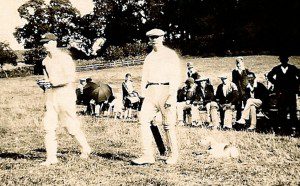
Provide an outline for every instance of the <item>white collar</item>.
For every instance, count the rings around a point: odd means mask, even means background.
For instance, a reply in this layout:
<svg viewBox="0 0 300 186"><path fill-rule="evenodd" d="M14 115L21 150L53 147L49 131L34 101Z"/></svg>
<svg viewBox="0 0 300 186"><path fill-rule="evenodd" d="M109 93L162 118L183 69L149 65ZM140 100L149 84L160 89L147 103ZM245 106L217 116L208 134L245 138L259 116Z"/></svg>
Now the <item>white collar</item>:
<svg viewBox="0 0 300 186"><path fill-rule="evenodd" d="M250 83L248 83L247 88L250 88L253 92L253 89L257 87L257 80L254 80L253 88Z"/></svg>
<svg viewBox="0 0 300 186"><path fill-rule="evenodd" d="M281 66L281 69L284 74L286 74L287 70L288 70L288 66L285 67Z"/></svg>

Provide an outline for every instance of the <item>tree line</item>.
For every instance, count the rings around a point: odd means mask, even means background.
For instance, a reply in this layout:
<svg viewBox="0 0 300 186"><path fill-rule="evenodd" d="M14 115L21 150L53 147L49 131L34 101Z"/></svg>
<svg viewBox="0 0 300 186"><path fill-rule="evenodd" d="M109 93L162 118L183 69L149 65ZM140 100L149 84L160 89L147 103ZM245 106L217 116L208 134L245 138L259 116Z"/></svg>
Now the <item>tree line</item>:
<svg viewBox="0 0 300 186"><path fill-rule="evenodd" d="M16 28L14 35L19 42L23 42L25 48L34 48L40 46L41 35L47 32L55 33L59 39L59 44L63 46L75 40L86 55L97 38L104 37L107 41L97 56L102 56L108 46L122 47L129 43L147 43L145 32L152 28L160 28L166 31L166 43L179 51L184 55L203 55L207 54L218 55L249 54L276 53L281 50L286 50L297 56L300 52L297 45L300 41L300 25L298 19L300 15L300 0L294 0L171 0L93 0L94 9L91 13L81 16L79 11L67 0L51 0L48 5L42 0L29 0L18 9L21 18L27 19L27 23L22 27Z"/></svg>

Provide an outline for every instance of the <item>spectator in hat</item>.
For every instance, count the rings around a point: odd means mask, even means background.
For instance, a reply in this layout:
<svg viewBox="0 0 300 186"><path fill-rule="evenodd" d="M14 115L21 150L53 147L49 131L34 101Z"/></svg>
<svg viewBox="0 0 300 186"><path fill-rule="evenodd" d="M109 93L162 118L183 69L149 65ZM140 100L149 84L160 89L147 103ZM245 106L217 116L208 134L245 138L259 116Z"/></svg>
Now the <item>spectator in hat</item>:
<svg viewBox="0 0 300 186"><path fill-rule="evenodd" d="M238 91L237 87L234 83L229 81L226 75L222 75L224 76L218 77L221 79L222 83L217 87L216 96L216 100L217 102L220 106L220 111L221 123L223 124L223 128L226 130L228 130L232 129L232 124L233 112L237 103L238 99Z"/></svg>
<svg viewBox="0 0 300 186"><path fill-rule="evenodd" d="M232 82L237 86L239 97L238 96L238 101L236 105L237 115L237 119L240 119L241 115L242 108L244 104L243 101L243 99L245 92L246 87L248 83L247 76L247 75L249 72L249 70L245 68L244 62L244 58L240 56L236 58L236 67L232 72Z"/></svg>
<svg viewBox="0 0 300 186"><path fill-rule="evenodd" d="M296 94L299 92L300 73L299 69L295 65L288 64L289 60L289 56L286 54L282 54L278 57L281 64L275 67L268 73L267 77L270 82L274 85L274 90L277 96L278 120L279 128L285 128L288 132L289 130L293 136L296 132L296 126L298 122L297 116L296 111L297 113L297 105ZM290 118L291 122L287 122L287 116L288 112L290 114ZM283 124L287 124L287 126L283 126Z"/></svg>
<svg viewBox="0 0 300 186"><path fill-rule="evenodd" d="M241 118L236 122L240 124L245 124L247 119L248 121L251 117L251 123L249 128L247 130L252 131L256 129L256 125L257 121L256 117L257 115L257 109L262 108L266 110L267 105L268 101L268 91L266 87L261 83L257 82L255 74L253 72L249 72L247 76L248 78L248 82L249 82L246 88L244 98L246 103Z"/></svg>
<svg viewBox="0 0 300 186"><path fill-rule="evenodd" d="M174 50L170 49L163 45L164 37L165 32L159 29L152 29L146 33L149 39L149 43L153 49L147 56L144 63L142 73L141 94L144 99L140 114L142 145L143 152L142 157L132 160L133 164L141 165L144 164L150 164L155 162L154 153L152 145L153 139L152 133L150 128L151 122L158 111L162 114L163 122L162 121L163 127L166 133L166 143L170 150L170 154L166 160L166 164L176 164L179 157L179 151L177 143L176 130L175 126L176 122L176 105L177 91L182 81L181 76L182 72L180 60L178 56Z"/></svg>
<svg viewBox="0 0 300 186"><path fill-rule="evenodd" d="M192 77L193 74L196 73L195 68L194 70L194 66L192 62L187 62L187 76L188 78Z"/></svg>
<svg viewBox="0 0 300 186"><path fill-rule="evenodd" d="M184 118L183 120L184 115L184 111L189 110L191 110L192 122L196 122L195 117L197 113L197 107L193 105L194 100L195 102L196 90L196 85L193 78L188 78L185 82L185 86L180 90L180 94L182 98L177 104L177 109L178 125L184 126Z"/></svg>
<svg viewBox="0 0 300 186"><path fill-rule="evenodd" d="M197 84L196 93L196 103L197 101L201 104L198 106L200 106L199 110L204 109L206 110L207 114L207 122L209 123L209 127L215 129L216 129L220 127L220 120L218 115L218 111L219 107L215 100L214 91L213 86L210 84L209 79L210 78L202 77L196 81L198 85Z"/></svg>
<svg viewBox="0 0 300 186"><path fill-rule="evenodd" d="M83 132L80 128L80 123L76 115L76 96L74 84L76 75L75 74L75 64L70 56L66 53L57 48L57 38L53 33L48 33L43 36L42 41L48 53L47 57L43 61L45 79L49 81L52 86L53 87L46 92L46 111L43 122L44 122L45 136L45 143L47 155L47 160L41 164L47 166L54 164L58 162L57 155L57 149L56 130L58 126L58 119L62 121L63 125L67 130L72 137L74 137L81 147L82 148L81 155L82 158L87 158L91 152L91 149L87 141Z"/></svg>

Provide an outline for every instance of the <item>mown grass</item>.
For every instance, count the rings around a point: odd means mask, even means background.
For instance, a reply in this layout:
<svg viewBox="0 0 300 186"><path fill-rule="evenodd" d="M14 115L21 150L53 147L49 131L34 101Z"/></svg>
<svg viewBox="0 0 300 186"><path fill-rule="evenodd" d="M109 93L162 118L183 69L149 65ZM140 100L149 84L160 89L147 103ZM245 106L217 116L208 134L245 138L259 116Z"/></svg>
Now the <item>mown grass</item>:
<svg viewBox="0 0 300 186"><path fill-rule="evenodd" d="M78 146L72 138L60 127L57 132L59 144L59 164L48 167L42 167L38 165L45 159L45 150L43 142L43 134L42 119L44 111L44 95L37 85L35 80L42 77L36 76L22 78L0 79L1 88L0 103L0 181L1 185L31 185L35 184L42 185L116 185L300 185L300 142L299 138L282 137L271 134L265 134L230 131L210 131L203 128L178 127L178 134L181 156L177 166L166 166L162 160L166 157L157 156L157 162L150 166L132 166L129 161L141 153L140 138L138 123L121 122L106 118L97 119L87 116L79 116L88 140L94 150L90 159L86 160L80 159ZM120 92L121 83L125 74L129 72L133 75L136 87L138 88L141 75L141 66L99 70L101 71L80 72L77 79L84 77L91 77L96 81L100 81L111 84L115 92ZM234 57L226 58L184 58L183 63L191 60L202 75L210 77L215 87L219 82L217 76L224 73L230 75L234 65ZM206 154L206 148L198 142L208 136L213 137L219 141L227 141L237 145L241 156L237 159L213 159ZM259 79L263 81L263 74L267 72L278 63L275 56L245 56L246 66L257 74ZM300 57L292 57L290 62L300 67ZM83 108L78 107L78 111Z"/></svg>

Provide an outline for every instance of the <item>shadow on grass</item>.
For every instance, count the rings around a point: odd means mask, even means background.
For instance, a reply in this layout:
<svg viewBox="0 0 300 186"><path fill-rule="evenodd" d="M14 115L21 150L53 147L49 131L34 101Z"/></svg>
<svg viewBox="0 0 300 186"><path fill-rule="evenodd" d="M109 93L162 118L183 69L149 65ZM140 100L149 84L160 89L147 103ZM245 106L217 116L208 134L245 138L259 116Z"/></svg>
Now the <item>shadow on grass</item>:
<svg viewBox="0 0 300 186"><path fill-rule="evenodd" d="M40 156L39 156L32 154L22 154L11 152L0 152L0 158L7 159L12 159L16 160L21 159L26 159L31 160L43 158Z"/></svg>
<svg viewBox="0 0 300 186"><path fill-rule="evenodd" d="M108 153L92 153L95 155L102 158L111 160L124 161L128 161L134 157L125 153L118 154Z"/></svg>

